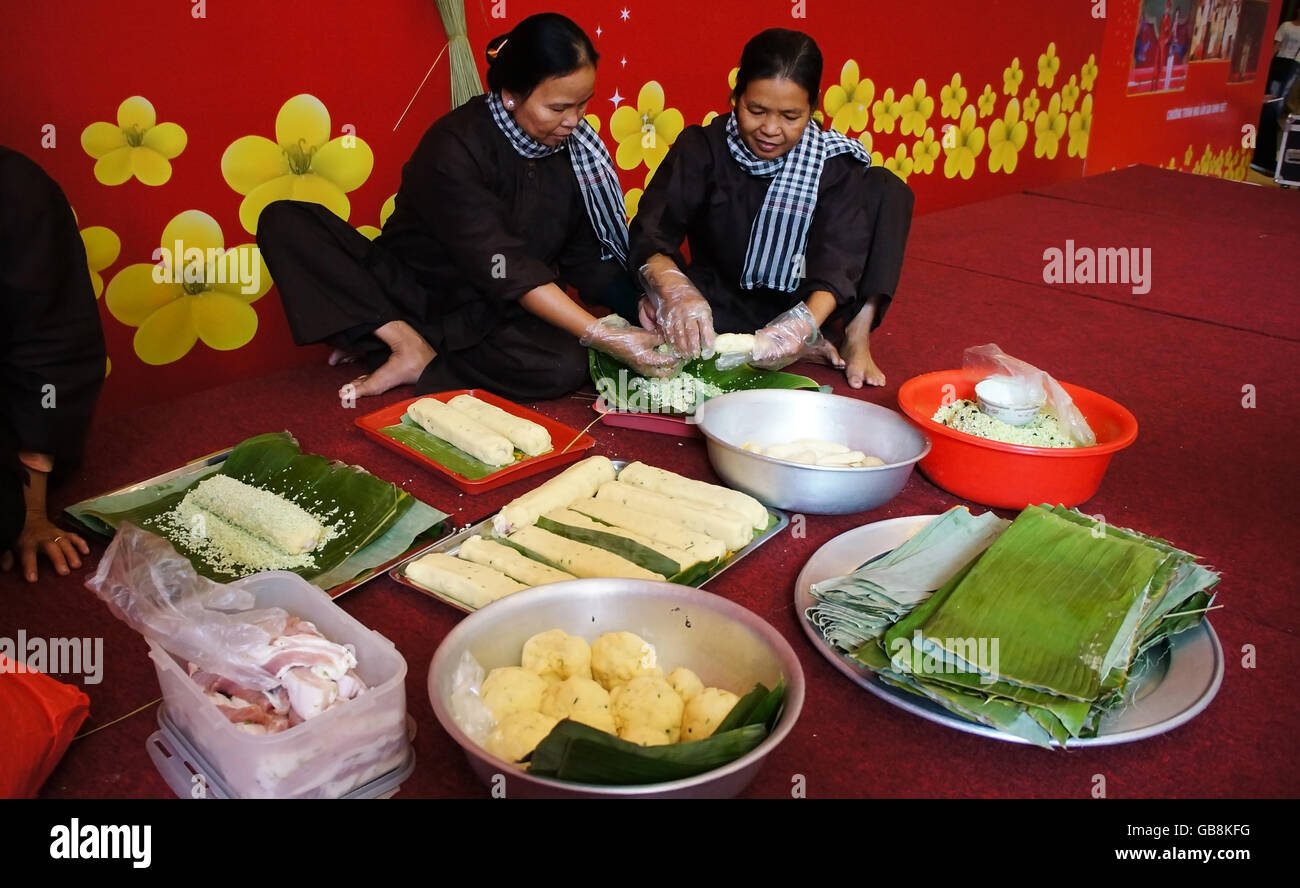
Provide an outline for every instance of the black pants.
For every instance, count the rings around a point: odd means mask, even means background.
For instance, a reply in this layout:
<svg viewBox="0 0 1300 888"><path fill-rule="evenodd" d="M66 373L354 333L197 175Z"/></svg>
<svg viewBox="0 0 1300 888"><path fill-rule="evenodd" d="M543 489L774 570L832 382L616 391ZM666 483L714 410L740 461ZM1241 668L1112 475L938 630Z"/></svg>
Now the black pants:
<svg viewBox="0 0 1300 888"><path fill-rule="evenodd" d="M414 388L417 394L464 388L483 388L513 400L547 399L565 395L584 385L588 377L586 352L572 335L532 315L516 303L508 303L482 340L468 348L450 349L444 340L437 295L428 291L410 268L383 246L368 239L321 205L292 201L278 201L268 206L259 217L257 240L276 285L296 344L324 343L361 353L363 363L372 369L388 358L388 347L373 334L377 328L396 319L407 322L428 341L438 355L425 368Z"/></svg>

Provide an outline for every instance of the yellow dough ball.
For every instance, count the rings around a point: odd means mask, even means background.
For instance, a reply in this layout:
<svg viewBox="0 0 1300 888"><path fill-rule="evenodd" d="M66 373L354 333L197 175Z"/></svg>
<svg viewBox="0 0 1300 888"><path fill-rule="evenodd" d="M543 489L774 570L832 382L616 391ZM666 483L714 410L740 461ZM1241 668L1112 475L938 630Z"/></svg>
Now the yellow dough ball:
<svg viewBox="0 0 1300 888"><path fill-rule="evenodd" d="M491 671L481 685L480 696L499 723L514 712L539 712L541 704L542 695L548 685L535 673L521 667L500 667Z"/></svg>
<svg viewBox="0 0 1300 888"><path fill-rule="evenodd" d="M584 638L569 635L561 629L555 629L532 636L524 643L521 659L521 666L540 675L549 685L574 677L591 678L591 650Z"/></svg>
<svg viewBox="0 0 1300 888"><path fill-rule="evenodd" d="M678 742L684 706L683 702L671 685L660 676L638 676L615 689L610 696L610 706L616 728L621 738L644 745L666 745Z"/></svg>
<svg viewBox="0 0 1300 888"><path fill-rule="evenodd" d="M538 712L516 712L502 719L486 741L485 747L488 752L518 765L519 760L531 753L556 725L559 720Z"/></svg>
<svg viewBox="0 0 1300 888"><path fill-rule="evenodd" d="M687 703L704 689L704 685L698 676L692 671L684 667L679 667L668 674L667 680L682 699L684 703Z"/></svg>
<svg viewBox="0 0 1300 888"><path fill-rule="evenodd" d="M683 742L704 739L712 735L718 726L726 717L739 700L738 696L726 690L715 688L706 688L696 695L685 705L681 724L681 738Z"/></svg>
<svg viewBox="0 0 1300 888"><path fill-rule="evenodd" d="M616 731L610 708L610 697L608 692L592 679L573 677L548 687L542 697L541 712L558 720L567 718L613 735Z"/></svg>
<svg viewBox="0 0 1300 888"><path fill-rule="evenodd" d="M622 631L600 635L591 645L591 672L594 679L608 690L619 684L640 676L661 676L663 671L657 666L657 657L654 647L634 633Z"/></svg>

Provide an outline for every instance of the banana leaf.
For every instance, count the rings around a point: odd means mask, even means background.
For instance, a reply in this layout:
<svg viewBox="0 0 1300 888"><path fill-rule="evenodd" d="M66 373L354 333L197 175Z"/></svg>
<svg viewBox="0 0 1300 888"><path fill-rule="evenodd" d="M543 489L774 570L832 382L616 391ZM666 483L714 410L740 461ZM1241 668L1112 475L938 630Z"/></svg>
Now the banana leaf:
<svg viewBox="0 0 1300 888"><path fill-rule="evenodd" d="M994 678L1083 702L1095 701L1123 675L1136 651L1136 635L1152 581L1169 556L1157 549L1114 536L1097 537L1091 531L1037 506L1025 509L946 598L926 613L919 627L922 648L932 655L960 660L957 644L971 639L1004 640ZM902 623L888 634L887 645L898 636ZM987 674L986 664L967 664Z"/></svg>
<svg viewBox="0 0 1300 888"><path fill-rule="evenodd" d="M403 414L399 423L379 429L380 433L404 444L411 449L458 475L471 480L479 480L509 466L493 466L481 461L446 441L432 434L410 418L408 414ZM523 453L516 449L514 455L516 462L524 457Z"/></svg>
<svg viewBox="0 0 1300 888"><path fill-rule="evenodd" d="M188 533L168 526L164 518L197 482L217 472L283 496L323 519L327 525L336 525L340 532L314 553L315 566L293 571L325 589L363 574L410 548L417 538L432 536L447 516L412 497L403 490L356 467L301 452L295 439L286 432L254 436L237 445L226 459L189 476L144 489L82 502L66 510L70 516L92 529L110 537L123 520L170 539L177 551L188 557L202 576L226 583L243 575L224 572L208 564L199 552L188 544Z"/></svg>
<svg viewBox="0 0 1300 888"><path fill-rule="evenodd" d="M674 576L690 565L682 565L663 554L639 542L617 534L563 524L541 515L536 522L538 527L565 538L606 550L646 569L667 577Z"/></svg>
<svg viewBox="0 0 1300 888"><path fill-rule="evenodd" d="M647 379L608 355L589 349L589 371L598 394L602 396L609 408L625 412L679 413L694 413L694 405L685 410L672 410L662 404L653 403L644 390L633 388L633 381ZM763 370L744 364L729 370L718 370L715 358L707 359L696 359L685 364L676 379L681 378L681 374L689 374L719 389L724 393L753 389L820 389L820 385L809 377L778 371Z"/></svg>

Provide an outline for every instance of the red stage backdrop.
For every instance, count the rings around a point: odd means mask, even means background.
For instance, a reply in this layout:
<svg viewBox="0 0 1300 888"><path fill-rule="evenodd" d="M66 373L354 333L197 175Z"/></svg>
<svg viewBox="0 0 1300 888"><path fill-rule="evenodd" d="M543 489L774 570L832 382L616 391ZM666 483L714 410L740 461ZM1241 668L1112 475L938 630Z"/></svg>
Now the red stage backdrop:
<svg viewBox="0 0 1300 888"><path fill-rule="evenodd" d="M77 212L102 308L111 365L102 410L121 410L305 361L323 360L323 351L293 347L272 283L251 249L258 210L281 196L318 201L372 236L387 217L403 164L427 126L450 106L446 56L427 74L447 42L433 0L393 0L376 4L321 0L302 6L243 0L72 0L24 6L0 38L0 77L7 86L0 142L30 155L60 182ZM632 215L641 189L681 129L729 109L730 79L746 38L766 27L791 27L815 36L827 61L819 112L825 123L865 142L875 158L913 186L922 213L1139 162L1241 178L1247 161L1243 127L1256 122L1280 0L1171 0L1167 18L1163 0L881 0L868 4L846 0L549 0L466 0L469 38L479 56L486 41L531 13L550 9L570 15L592 35L602 60L590 116L616 157ZM196 255L171 257L177 240Z"/></svg>

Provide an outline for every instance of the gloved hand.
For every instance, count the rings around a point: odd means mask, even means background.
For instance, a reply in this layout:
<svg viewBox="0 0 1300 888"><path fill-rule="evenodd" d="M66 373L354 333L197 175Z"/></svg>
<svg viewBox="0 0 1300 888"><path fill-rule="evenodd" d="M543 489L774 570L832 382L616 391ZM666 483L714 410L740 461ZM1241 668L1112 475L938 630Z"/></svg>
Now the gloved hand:
<svg viewBox="0 0 1300 888"><path fill-rule="evenodd" d="M671 348L662 353L658 347L663 344L663 339L658 333L632 326L623 318L613 313L590 324L580 339L580 345L594 348L617 359L642 376L669 377L679 370L682 363L680 356Z"/></svg>
<svg viewBox="0 0 1300 888"><path fill-rule="evenodd" d="M648 264L641 267L640 276L647 294L646 304L641 307L642 321L652 320L654 325L684 358L711 357L715 335L711 307L685 274L675 267L654 269Z"/></svg>
<svg viewBox="0 0 1300 888"><path fill-rule="evenodd" d="M766 326L756 332L752 364L763 369L778 369L797 360L807 347L815 345L821 337L817 322L805 303L801 302L774 319Z"/></svg>

